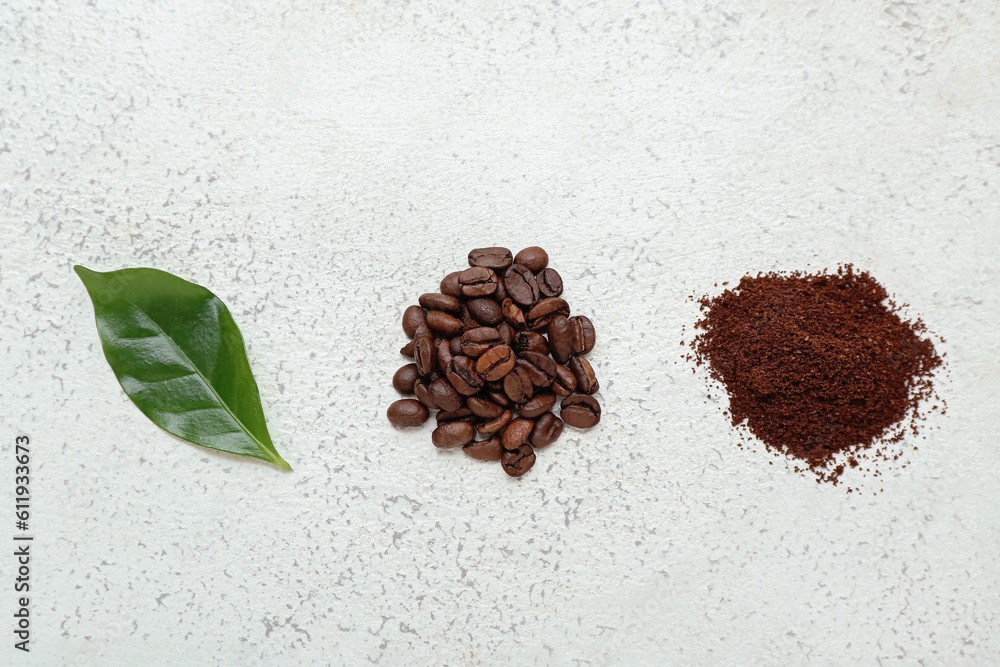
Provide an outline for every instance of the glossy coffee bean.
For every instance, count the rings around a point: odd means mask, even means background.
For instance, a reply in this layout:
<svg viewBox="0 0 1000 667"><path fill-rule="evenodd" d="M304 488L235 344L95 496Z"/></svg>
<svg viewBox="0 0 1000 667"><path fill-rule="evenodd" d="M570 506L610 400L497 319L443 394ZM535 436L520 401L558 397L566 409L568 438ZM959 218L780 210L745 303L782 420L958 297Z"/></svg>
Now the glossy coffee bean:
<svg viewBox="0 0 1000 667"><path fill-rule="evenodd" d="M500 438L496 437L492 437L487 440L475 441L463 446L463 452L472 458L483 461L500 461L503 451Z"/></svg>
<svg viewBox="0 0 1000 667"><path fill-rule="evenodd" d="M499 333L497 329L489 327L478 327L467 331L461 336L460 340L461 350L466 356L473 357L478 357L494 346L503 344Z"/></svg>
<svg viewBox="0 0 1000 667"><path fill-rule="evenodd" d="M468 298L484 297L494 293L497 285L498 279L493 270L483 267L472 267L462 272L459 277L460 282L463 295Z"/></svg>
<svg viewBox="0 0 1000 667"><path fill-rule="evenodd" d="M414 386L414 393L417 400L428 408L436 411L440 406L435 402L429 391L430 382L422 379L416 382Z"/></svg>
<svg viewBox="0 0 1000 667"><path fill-rule="evenodd" d="M551 268L546 268L539 273L537 277L537 282L540 293L544 297L556 297L560 296L563 290L563 282L558 272Z"/></svg>
<svg viewBox="0 0 1000 667"><path fill-rule="evenodd" d="M518 410L519 416L526 418L534 418L548 412L554 405L557 397L553 394L535 394L532 399L523 404Z"/></svg>
<svg viewBox="0 0 1000 667"><path fill-rule="evenodd" d="M531 308L526 316L528 327L533 330L538 330L547 327L550 322L557 316L562 315L568 317L570 310L566 301L561 298L556 297L543 299L537 303Z"/></svg>
<svg viewBox="0 0 1000 667"><path fill-rule="evenodd" d="M574 351L575 334L574 329L571 325L571 320L563 315L558 315L549 322L547 329L549 345L552 356L558 364L566 364Z"/></svg>
<svg viewBox="0 0 1000 667"><path fill-rule="evenodd" d="M586 394L593 394L599 390L599 385L594 371L588 360L582 357L573 357L569 363L569 367L578 381L576 391Z"/></svg>
<svg viewBox="0 0 1000 667"><path fill-rule="evenodd" d="M392 381L393 386L399 393L408 394L413 392L414 385L420 376L415 363L410 363L399 368L394 375Z"/></svg>
<svg viewBox="0 0 1000 667"><path fill-rule="evenodd" d="M547 412L535 419L535 424L529 439L529 443L536 448L544 447L550 444L559 438L563 430L564 422L551 412Z"/></svg>
<svg viewBox="0 0 1000 667"><path fill-rule="evenodd" d="M473 413L479 417L486 419L493 419L500 416L504 409L492 401L481 396L471 396L466 399L467 405Z"/></svg>
<svg viewBox="0 0 1000 667"><path fill-rule="evenodd" d="M500 324L504 318L502 309L499 303L491 298L478 298L470 301L466 304L470 316L479 323L486 326L494 327Z"/></svg>
<svg viewBox="0 0 1000 667"><path fill-rule="evenodd" d="M449 422L458 421L465 421L471 424L475 422L475 417L471 411L466 406L453 411L439 411L436 416L436 421L438 425Z"/></svg>
<svg viewBox="0 0 1000 667"><path fill-rule="evenodd" d="M503 281L508 295L514 302L523 307L529 307L535 304L540 296L539 286L533 273L526 267L515 264L505 271Z"/></svg>
<svg viewBox="0 0 1000 667"><path fill-rule="evenodd" d="M545 250L537 246L531 246L520 251L514 258L514 263L526 267L535 274L547 267L548 261L548 256Z"/></svg>
<svg viewBox="0 0 1000 667"><path fill-rule="evenodd" d="M518 354L518 364L523 366L528 373L533 383L536 387L547 387L551 385L555 378L556 374L556 363L548 356L533 352L523 352Z"/></svg>
<svg viewBox="0 0 1000 667"><path fill-rule="evenodd" d="M584 394L573 394L562 401L560 415L565 423L578 428L591 428L600 422L601 410L599 403L592 396Z"/></svg>
<svg viewBox="0 0 1000 667"><path fill-rule="evenodd" d="M536 457L532 448L529 444L525 443L515 451L504 450L501 456L501 462L504 472L511 477L518 477L523 475L534 465Z"/></svg>
<svg viewBox="0 0 1000 667"><path fill-rule="evenodd" d="M514 335L514 339L511 346L516 352L523 352L527 351L534 352L545 355L549 354L549 345L544 336L538 332L530 331L519 331Z"/></svg>
<svg viewBox="0 0 1000 667"><path fill-rule="evenodd" d="M479 322L472 317L467 305L463 304L460 310L459 319L462 321L463 329L465 331L481 326Z"/></svg>
<svg viewBox="0 0 1000 667"><path fill-rule="evenodd" d="M509 249L500 247L490 247L473 249L468 255L468 259L470 267L485 267L496 271L504 269L512 263L512 254Z"/></svg>
<svg viewBox="0 0 1000 667"><path fill-rule="evenodd" d="M479 357L476 366L476 370L479 375L486 380L493 381L498 380L507 375L514 366L515 362L515 355L513 351L509 346L503 345L498 345L491 348Z"/></svg>
<svg viewBox="0 0 1000 667"><path fill-rule="evenodd" d="M390 405L387 411L387 417L391 424L398 427L412 427L419 426L426 422L429 416L428 408L416 400L412 399L402 399L394 402Z"/></svg>
<svg viewBox="0 0 1000 667"><path fill-rule="evenodd" d="M576 377L570 369L563 365L556 364L556 376L551 386L554 393L559 396L564 397L568 396L574 392L577 386L577 382Z"/></svg>
<svg viewBox="0 0 1000 667"><path fill-rule="evenodd" d="M423 331L414 338L414 359L419 373L423 376L429 375L435 369L436 361L436 347L433 336L424 326Z"/></svg>
<svg viewBox="0 0 1000 667"><path fill-rule="evenodd" d="M455 355L452 360L451 367L446 375L447 379L459 393L466 396L470 396L476 394L483 387L483 379L479 375L476 370L474 361L468 357L463 355Z"/></svg>
<svg viewBox="0 0 1000 667"><path fill-rule="evenodd" d="M511 401L503 389L503 384L501 381L501 388L497 390L490 390L486 392L486 396L494 403L502 407L506 407L510 405Z"/></svg>
<svg viewBox="0 0 1000 667"><path fill-rule="evenodd" d="M513 418L513 414L511 410L504 410L498 417L480 424L477 428L478 432L483 435L497 433L506 428Z"/></svg>
<svg viewBox="0 0 1000 667"><path fill-rule="evenodd" d="M444 338L435 339L436 356L437 360L436 365L436 369L441 375L445 375L451 362L453 355L451 351L449 341Z"/></svg>
<svg viewBox="0 0 1000 667"><path fill-rule="evenodd" d="M520 307L511 299L507 298L502 303L501 307L506 322L512 329L517 330L525 329L527 325L524 313Z"/></svg>
<svg viewBox="0 0 1000 667"><path fill-rule="evenodd" d="M402 319L402 324L403 330L407 337L414 338L415 333L420 326L426 326L426 319L425 312L419 305L410 305L404 312Z"/></svg>
<svg viewBox="0 0 1000 667"><path fill-rule="evenodd" d="M516 404L522 404L533 398L534 386L527 371L522 368L516 366L513 370L504 377L503 384L504 392L511 401Z"/></svg>
<svg viewBox="0 0 1000 667"><path fill-rule="evenodd" d="M442 311L454 314L458 313L461 305L458 298L440 293L426 293L419 297L418 302L421 307L429 311Z"/></svg>
<svg viewBox="0 0 1000 667"><path fill-rule="evenodd" d="M583 355L589 353L594 347L596 340L596 334L594 326L590 319L585 316L573 316L569 321L573 334L573 350L576 355Z"/></svg>
<svg viewBox="0 0 1000 667"><path fill-rule="evenodd" d="M471 442L475 436L475 429L471 423L464 421L451 421L439 425L432 433L432 441L435 446L441 448L448 448L461 447Z"/></svg>
<svg viewBox="0 0 1000 667"><path fill-rule="evenodd" d="M439 378L430 383L429 392L433 400L437 403L441 410L448 411L456 411L463 407L463 398L450 383L446 378Z"/></svg>
<svg viewBox="0 0 1000 667"><path fill-rule="evenodd" d="M456 271L448 274L440 283L440 293L457 298L462 296L461 286L458 278L462 271Z"/></svg>
<svg viewBox="0 0 1000 667"><path fill-rule="evenodd" d="M502 437L502 445L505 450L517 450L522 444L526 442L534 426L534 422L530 419L518 418L512 420L504 431Z"/></svg>
<svg viewBox="0 0 1000 667"><path fill-rule="evenodd" d="M462 321L455 317L444 312L438 311L427 311L426 316L427 326L436 333L449 338L461 334L464 330Z"/></svg>
<svg viewBox="0 0 1000 667"><path fill-rule="evenodd" d="M405 345L400 349L400 354L406 357L413 358L414 354L414 342L411 340Z"/></svg>

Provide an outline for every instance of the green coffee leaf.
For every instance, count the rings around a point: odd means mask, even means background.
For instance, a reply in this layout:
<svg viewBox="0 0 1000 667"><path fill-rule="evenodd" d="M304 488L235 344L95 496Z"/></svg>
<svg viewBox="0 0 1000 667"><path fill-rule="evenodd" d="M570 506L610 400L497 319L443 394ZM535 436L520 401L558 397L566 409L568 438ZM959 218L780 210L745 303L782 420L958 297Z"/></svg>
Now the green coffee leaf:
<svg viewBox="0 0 1000 667"><path fill-rule="evenodd" d="M226 305L207 289L160 270L148 268L134 268L102 273L74 266L93 302L99 336L108 362L127 395L150 420L167 431L194 444L231 453L260 458L288 471L290 467L274 449L266 426L258 390L247 359L242 336Z"/></svg>

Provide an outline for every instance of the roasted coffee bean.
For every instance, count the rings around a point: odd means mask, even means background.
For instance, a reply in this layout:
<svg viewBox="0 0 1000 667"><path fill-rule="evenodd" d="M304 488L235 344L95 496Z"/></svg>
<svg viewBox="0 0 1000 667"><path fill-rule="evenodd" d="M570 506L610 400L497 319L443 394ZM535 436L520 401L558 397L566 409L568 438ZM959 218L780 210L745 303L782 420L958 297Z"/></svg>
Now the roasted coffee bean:
<svg viewBox="0 0 1000 667"><path fill-rule="evenodd" d="M569 307L566 301L561 298L556 297L543 299L533 306L527 315L528 328L535 330L541 329L547 327L550 321L559 315L568 316L570 311Z"/></svg>
<svg viewBox="0 0 1000 667"><path fill-rule="evenodd" d="M466 407L462 407L453 411L439 411L436 416L436 421L438 425L448 422L459 421L466 421L473 425L476 419L472 412Z"/></svg>
<svg viewBox="0 0 1000 667"><path fill-rule="evenodd" d="M601 410L599 403L592 396L584 394L573 394L562 401L560 415L565 423L578 428L590 428L600 422Z"/></svg>
<svg viewBox="0 0 1000 667"><path fill-rule="evenodd" d="M454 356L450 348L449 340L442 338L435 339L435 344L437 359L436 368L442 375L446 374L450 364L451 360Z"/></svg>
<svg viewBox="0 0 1000 667"><path fill-rule="evenodd" d="M411 340L405 345L400 349L400 354L409 358L413 358L414 354L414 342Z"/></svg>
<svg viewBox="0 0 1000 667"><path fill-rule="evenodd" d="M554 405L557 397L553 394L536 394L533 398L522 405L518 410L519 416L526 418L535 418L549 411Z"/></svg>
<svg viewBox="0 0 1000 667"><path fill-rule="evenodd" d="M576 355L583 355L589 353L594 347L596 340L596 334L594 326L590 319L585 316L575 316L569 319L570 327L573 332L573 350Z"/></svg>
<svg viewBox="0 0 1000 667"><path fill-rule="evenodd" d="M548 356L533 352L523 352L518 354L518 361L528 373L533 384L537 387L547 387L551 385L555 378L556 374L556 363Z"/></svg>
<svg viewBox="0 0 1000 667"><path fill-rule="evenodd" d="M504 299L508 298L509 296L503 281L499 275L498 276L497 286L494 293L490 297L498 303L502 303Z"/></svg>
<svg viewBox="0 0 1000 667"><path fill-rule="evenodd" d="M474 361L468 357L463 355L457 355L453 357L451 367L446 376L448 380L460 394L467 396L476 394L483 385L483 380L479 375L476 370Z"/></svg>
<svg viewBox="0 0 1000 667"><path fill-rule="evenodd" d="M500 324L504 320L503 312L499 303L491 298L478 298L468 302L466 306L471 317L483 325L492 327Z"/></svg>
<svg viewBox="0 0 1000 667"><path fill-rule="evenodd" d="M483 435L496 433L502 431L511 422L513 415L512 410L505 410L496 418L481 424L477 427L477 431Z"/></svg>
<svg viewBox="0 0 1000 667"><path fill-rule="evenodd" d="M516 450L527 440L534 426L534 422L530 419L518 418L512 420L504 431L502 437L502 444L504 449L509 450Z"/></svg>
<svg viewBox="0 0 1000 667"><path fill-rule="evenodd" d="M414 359L419 373L423 376L429 375L434 370L436 363L436 348L433 336L424 326L423 331L421 335L416 336L414 340Z"/></svg>
<svg viewBox="0 0 1000 667"><path fill-rule="evenodd" d="M429 311L442 311L454 314L458 313L461 305L458 298L440 293L425 293L419 297L418 301L421 307Z"/></svg>
<svg viewBox="0 0 1000 667"><path fill-rule="evenodd" d="M430 385L429 390L430 396L439 406L441 410L448 411L456 411L463 407L463 398L455 389L447 379L443 378L435 379Z"/></svg>
<svg viewBox="0 0 1000 667"><path fill-rule="evenodd" d="M429 416L428 408L416 400L412 399L402 399L394 402L390 405L387 411L388 420L395 426L400 427L412 427L419 426L426 422Z"/></svg>
<svg viewBox="0 0 1000 667"><path fill-rule="evenodd" d="M487 248L478 248L469 252L468 259L470 267L485 267L496 271L507 268L512 262L512 254L509 249L500 247L491 247Z"/></svg>
<svg viewBox="0 0 1000 667"><path fill-rule="evenodd" d="M429 390L430 382L422 379L416 382L414 386L414 392L416 399L428 408L435 410L439 409L438 405L430 394Z"/></svg>
<svg viewBox="0 0 1000 667"><path fill-rule="evenodd" d="M489 399L491 401L502 407L507 407L512 403L502 387L503 383L501 381L501 388L498 390L491 390L486 393L486 395Z"/></svg>
<svg viewBox="0 0 1000 667"><path fill-rule="evenodd" d="M503 301L501 306L504 317L506 321L513 329L517 330L526 328L526 321L524 313L518 305L508 298Z"/></svg>
<svg viewBox="0 0 1000 667"><path fill-rule="evenodd" d="M430 329L439 334L450 338L461 334L464 330L462 321L451 315L440 311L428 311L426 315L427 324Z"/></svg>
<svg viewBox="0 0 1000 667"><path fill-rule="evenodd" d="M459 277L459 281L462 287L462 292L465 297L472 298L487 296L495 292L498 280L497 276L492 269L481 267L473 267L462 272Z"/></svg>
<svg viewBox="0 0 1000 667"><path fill-rule="evenodd" d="M556 377L551 387L555 394L562 397L568 396L575 391L577 384L576 377L570 369L565 366L556 364Z"/></svg>
<svg viewBox="0 0 1000 667"><path fill-rule="evenodd" d="M548 265L548 256L545 250L537 246L531 246L520 251L514 258L514 263L524 266L534 273L541 271Z"/></svg>
<svg viewBox="0 0 1000 667"><path fill-rule="evenodd" d="M453 356L459 354L464 354L461 344L462 340L461 337L454 337L449 342L449 350Z"/></svg>
<svg viewBox="0 0 1000 667"><path fill-rule="evenodd" d="M470 315L467 305L463 304L460 310L460 319L462 323L464 332L482 325Z"/></svg>
<svg viewBox="0 0 1000 667"><path fill-rule="evenodd" d="M475 441L463 446L463 452L472 458L483 461L500 461L503 451L500 438L495 436L487 440Z"/></svg>
<svg viewBox="0 0 1000 667"><path fill-rule="evenodd" d="M509 296L516 303L524 307L530 307L538 301L540 294L539 288L534 275L528 268L515 264L506 271L503 281Z"/></svg>
<svg viewBox="0 0 1000 667"><path fill-rule="evenodd" d="M527 371L522 368L516 366L513 370L504 377L504 392L513 403L522 404L533 398L534 386Z"/></svg>
<svg viewBox="0 0 1000 667"><path fill-rule="evenodd" d="M410 338L414 338L416 330L422 325L426 326L426 315L424 310L420 306L414 305L410 305L404 312L402 319L402 326L405 334Z"/></svg>
<svg viewBox="0 0 1000 667"><path fill-rule="evenodd" d="M463 296L459 279L460 271L456 271L448 274L440 283L440 293L457 298Z"/></svg>
<svg viewBox="0 0 1000 667"><path fill-rule="evenodd" d="M577 379L577 391L586 394L593 394L599 390L599 385L594 371L589 361L582 357L573 357L569 363L569 367Z"/></svg>
<svg viewBox="0 0 1000 667"><path fill-rule="evenodd" d="M574 351L574 343L575 339L574 330L571 324L571 320L563 315L558 315L549 322L547 329L549 344L553 358L560 364L566 364Z"/></svg>
<svg viewBox="0 0 1000 667"><path fill-rule="evenodd" d="M533 447L538 448L546 446L552 443L561 435L565 423L558 417L551 412L547 412L535 419L535 425L529 438L529 442Z"/></svg>
<svg viewBox="0 0 1000 667"><path fill-rule="evenodd" d="M510 347L514 336L514 329L504 320L497 328L502 342Z"/></svg>
<svg viewBox="0 0 1000 667"><path fill-rule="evenodd" d="M432 433L432 441L435 446L441 448L449 448L460 447L472 441L475 436L475 429L471 423L464 421L451 421L439 425Z"/></svg>
<svg viewBox="0 0 1000 667"><path fill-rule="evenodd" d="M560 296L563 290L563 282L558 272L551 268L546 268L539 273L537 277L537 282L540 293L544 297L556 297Z"/></svg>
<svg viewBox="0 0 1000 667"><path fill-rule="evenodd" d="M503 345L498 345L491 348L486 352L480 356L476 364L476 372L486 380L492 381L499 380L509 373L514 366L515 360L515 356L513 351L509 346Z"/></svg>
<svg viewBox="0 0 1000 667"><path fill-rule="evenodd" d="M470 357L478 357L492 347L498 345L503 344L498 330L490 327L476 327L478 328L468 330L461 336L460 341L461 349L464 354Z"/></svg>
<svg viewBox="0 0 1000 667"><path fill-rule="evenodd" d="M482 418L489 419L494 419L500 416L504 409L492 401L480 396L469 396L466 402L470 410L476 415Z"/></svg>
<svg viewBox="0 0 1000 667"><path fill-rule="evenodd" d="M420 375L417 369L416 364L410 363L399 368L394 375L392 381L393 387L399 392L405 394L412 393L414 386Z"/></svg>
<svg viewBox="0 0 1000 667"><path fill-rule="evenodd" d="M527 351L534 352L545 355L549 354L549 345L543 335L532 331L519 331L514 335L514 339L511 346L516 352L523 352Z"/></svg>
<svg viewBox="0 0 1000 667"><path fill-rule="evenodd" d="M525 443L520 446L517 450L513 451L504 450L501 457L501 463L505 473L512 477L518 477L524 474L534 465L536 457L532 448L529 444Z"/></svg>

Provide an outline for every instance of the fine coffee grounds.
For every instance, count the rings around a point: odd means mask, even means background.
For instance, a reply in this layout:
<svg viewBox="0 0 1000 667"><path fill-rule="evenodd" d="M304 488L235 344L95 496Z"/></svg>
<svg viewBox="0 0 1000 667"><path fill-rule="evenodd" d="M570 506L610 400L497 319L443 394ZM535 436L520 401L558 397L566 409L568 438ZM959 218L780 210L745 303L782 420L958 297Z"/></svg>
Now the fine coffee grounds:
<svg viewBox="0 0 1000 667"><path fill-rule="evenodd" d="M569 305L561 296L564 287L560 275L548 265L548 254L538 246L524 249L515 256L506 247L472 249L468 257L470 268L447 275L440 283L440 293L423 294L402 316L403 332L412 339L400 352L415 361L396 370L392 385L402 394L414 394L417 398L396 400L387 410L388 420L397 427L421 426L429 417L429 410L439 410L431 441L439 448L461 447L470 458L500 462L505 473L519 478L535 464L535 449L549 445L561 435L565 424L579 428L591 428L600 421L601 407L591 395L600 387L591 364L582 356L593 350L596 335L592 322L585 316L570 317ZM552 412L559 398L564 398L558 417Z"/></svg>
<svg viewBox="0 0 1000 667"><path fill-rule="evenodd" d="M919 335L927 330L921 321L902 321L885 290L870 274L844 265L835 274L772 273L743 277L736 288L700 301L704 317L695 327L702 330L691 343L698 365L707 364L713 377L724 383L729 395L729 412L734 426L742 423L771 449L803 461L819 480L836 483L846 464L857 467L859 454L866 450L883 458L890 457L880 446L900 441L908 423L915 434L921 402L933 396L931 374L942 362L930 340Z"/></svg>

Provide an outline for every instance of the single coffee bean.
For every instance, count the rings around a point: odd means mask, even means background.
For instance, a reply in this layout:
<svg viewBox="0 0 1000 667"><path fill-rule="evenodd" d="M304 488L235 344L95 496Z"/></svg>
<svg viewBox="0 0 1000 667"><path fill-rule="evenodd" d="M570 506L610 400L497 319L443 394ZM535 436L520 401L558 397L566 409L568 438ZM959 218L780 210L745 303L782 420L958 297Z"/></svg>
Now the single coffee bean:
<svg viewBox="0 0 1000 667"><path fill-rule="evenodd" d="M414 386L420 375L417 369L416 364L410 363L399 368L394 375L392 381L393 387L399 392L405 394L412 393Z"/></svg>
<svg viewBox="0 0 1000 667"><path fill-rule="evenodd" d="M463 354L463 350L461 345L462 337L454 337L449 342L449 350L453 356L459 354Z"/></svg>
<svg viewBox="0 0 1000 667"><path fill-rule="evenodd" d="M544 297L558 297L563 292L563 282L558 272L551 268L546 268L539 273L537 277L537 282L540 293Z"/></svg>
<svg viewBox="0 0 1000 667"><path fill-rule="evenodd" d="M436 363L436 348L433 335L423 326L423 332L414 338L414 359L419 373L423 376L429 375L434 370Z"/></svg>
<svg viewBox="0 0 1000 667"><path fill-rule="evenodd" d="M569 363L569 367L577 379L577 391L586 394L593 394L599 390L599 385L594 371L589 361L582 357L573 357Z"/></svg>
<svg viewBox="0 0 1000 667"><path fill-rule="evenodd" d="M522 404L526 402L532 398L534 391L534 386L527 371L520 367L515 366L513 370L505 376L503 382L504 392L513 403Z"/></svg>
<svg viewBox="0 0 1000 667"><path fill-rule="evenodd" d="M483 385L483 380L477 372L475 366L475 362L467 356L461 355L457 355L453 357L451 367L446 376L448 380L460 394L467 396L476 394Z"/></svg>
<svg viewBox="0 0 1000 667"><path fill-rule="evenodd" d="M480 396L469 396L466 401L468 407L474 414L482 418L489 419L493 419L500 416L503 411L502 407L487 399Z"/></svg>
<svg viewBox="0 0 1000 667"><path fill-rule="evenodd" d="M443 376L447 373L451 360L454 355L451 351L449 341L443 338L439 338L435 340L435 344L437 359L436 368Z"/></svg>
<svg viewBox="0 0 1000 667"><path fill-rule="evenodd" d="M410 338L414 338L416 330L422 325L426 326L426 315L424 310L418 305L410 305L404 312L402 319L402 326L405 334Z"/></svg>
<svg viewBox="0 0 1000 667"><path fill-rule="evenodd" d="M526 418L534 418L548 412L554 405L557 397L553 394L536 394L533 398L522 405L518 411L520 416Z"/></svg>
<svg viewBox="0 0 1000 667"><path fill-rule="evenodd" d="M468 302L466 306L471 317L483 325L492 327L500 324L503 320L503 312L499 303L491 298L478 298Z"/></svg>
<svg viewBox="0 0 1000 667"><path fill-rule="evenodd" d="M513 351L509 346L503 345L498 345L491 348L486 352L480 356L476 364L476 372L486 380L494 381L502 378L509 373L514 366L515 362L515 356Z"/></svg>
<svg viewBox="0 0 1000 667"><path fill-rule="evenodd" d="M492 347L503 344L498 330L490 327L478 327L467 331L460 337L461 352L470 357L477 357L484 353Z"/></svg>
<svg viewBox="0 0 1000 667"><path fill-rule="evenodd" d="M503 281L509 296L516 303L524 307L530 307L538 301L540 294L539 288L534 275L528 268L515 264L508 269L504 275Z"/></svg>
<svg viewBox="0 0 1000 667"><path fill-rule="evenodd" d="M425 293L419 297L418 301L421 307L429 311L442 311L454 314L458 313L461 305L458 298L440 293Z"/></svg>
<svg viewBox="0 0 1000 667"><path fill-rule="evenodd" d="M524 369L527 371L532 382L537 387L547 387L551 385L555 378L556 370L556 365L549 356L533 352L523 352L518 355L519 365L523 365Z"/></svg>
<svg viewBox="0 0 1000 667"><path fill-rule="evenodd" d="M514 335L514 329L505 320L497 327L502 343L510 346L512 343Z"/></svg>
<svg viewBox="0 0 1000 667"><path fill-rule="evenodd" d="M570 369L563 365L556 364L556 377L552 385L552 389L556 395L563 397L568 396L574 392L577 386L577 381L576 377Z"/></svg>
<svg viewBox="0 0 1000 667"><path fill-rule="evenodd" d="M436 421L438 425L448 422L459 421L465 421L473 425L476 418L466 406L453 411L439 411L436 416Z"/></svg>
<svg viewBox="0 0 1000 667"><path fill-rule="evenodd" d="M537 246L531 246L520 251L514 258L514 263L524 266L534 273L541 271L548 265L548 256L545 250Z"/></svg>
<svg viewBox="0 0 1000 667"><path fill-rule="evenodd" d="M504 317L506 321L513 329L517 330L526 328L526 321L524 313L521 308L509 298L503 301L501 306Z"/></svg>
<svg viewBox="0 0 1000 667"><path fill-rule="evenodd" d="M459 279L460 271L456 271L448 274L440 283L440 293L457 298L463 296Z"/></svg>
<svg viewBox="0 0 1000 667"><path fill-rule="evenodd" d="M527 315L527 320L528 328L535 330L541 329L547 327L550 321L559 315L568 316L570 311L569 307L566 301L561 298L556 297L543 299L533 306Z"/></svg>
<svg viewBox="0 0 1000 667"><path fill-rule="evenodd" d="M571 320L563 315L556 315L548 324L548 338L552 356L559 364L566 364L573 353L575 340L574 329L571 324Z"/></svg>
<svg viewBox="0 0 1000 667"><path fill-rule="evenodd" d="M509 398L503 390L501 381L501 388L498 390L491 390L487 391L486 395L489 399L491 401L502 407L508 407L511 403Z"/></svg>
<svg viewBox="0 0 1000 667"><path fill-rule="evenodd" d="M545 355L549 354L549 344L543 335L539 333L531 331L519 331L514 335L514 339L511 346L516 352L523 352L527 351L534 352Z"/></svg>
<svg viewBox="0 0 1000 667"><path fill-rule="evenodd" d="M429 392L434 401L438 404L441 410L447 411L456 411L463 407L463 398L450 383L446 378L440 378L433 381L429 387Z"/></svg>
<svg viewBox="0 0 1000 667"><path fill-rule="evenodd" d="M426 315L426 319L428 327L435 332L443 336L451 337L462 334L463 329L463 325L462 321L451 315L440 311L428 311Z"/></svg>
<svg viewBox="0 0 1000 667"><path fill-rule="evenodd" d="M475 430L472 424L465 421L454 421L441 424L432 432L432 441L435 446L441 448L449 448L460 447L472 441L475 436Z"/></svg>
<svg viewBox="0 0 1000 667"><path fill-rule="evenodd" d="M387 411L387 417L391 424L398 427L412 427L419 426L426 422L429 416L428 408L415 399L402 399L394 402L390 405Z"/></svg>
<svg viewBox="0 0 1000 667"><path fill-rule="evenodd" d="M561 435L565 423L558 417L549 411L540 416L535 420L535 424L529 439L529 443L535 448L544 447L552 443Z"/></svg>
<svg viewBox="0 0 1000 667"><path fill-rule="evenodd" d="M505 450L516 450L527 440L534 426L534 422L529 419L518 418L512 420L504 431L502 438L502 444Z"/></svg>
<svg viewBox="0 0 1000 667"><path fill-rule="evenodd" d="M498 304L503 302L509 295L504 284L504 282L498 274L497 286L494 293L489 297L495 300Z"/></svg>
<svg viewBox="0 0 1000 667"><path fill-rule="evenodd" d="M516 450L512 451L504 450L501 457L501 462L504 472L512 477L518 477L526 473L535 464L535 455L530 444L524 443Z"/></svg>
<svg viewBox="0 0 1000 667"><path fill-rule="evenodd" d="M500 439L499 437L492 437L487 440L475 441L463 446L463 452L472 458L483 461L500 461L503 451Z"/></svg>
<svg viewBox="0 0 1000 667"><path fill-rule="evenodd" d="M418 401L430 409L436 410L440 407L434 400L429 391L430 382L422 379L416 382L414 386L414 393Z"/></svg>
<svg viewBox="0 0 1000 667"><path fill-rule="evenodd" d="M591 396L583 394L573 394L562 401L560 415L565 423L578 428L591 428L600 422L601 410L599 403Z"/></svg>
<svg viewBox="0 0 1000 667"><path fill-rule="evenodd" d="M478 248L469 252L468 259L470 267L483 267L495 270L499 270L504 269L512 264L512 254L509 249L500 247L490 247L488 248Z"/></svg>
<svg viewBox="0 0 1000 667"><path fill-rule="evenodd" d="M492 269L481 267L472 267L462 272L459 277L459 281L462 287L462 292L465 297L472 298L487 296L495 292L498 280L497 276Z"/></svg>
<svg viewBox="0 0 1000 667"><path fill-rule="evenodd" d="M573 350L576 355L583 355L589 353L594 347L596 340L596 333L593 324L589 318L582 316L575 316L569 319L570 325L573 332Z"/></svg>
<svg viewBox="0 0 1000 667"><path fill-rule="evenodd" d="M414 354L414 342L411 340L405 345L400 349L400 354L409 358L413 358Z"/></svg>
<svg viewBox="0 0 1000 667"><path fill-rule="evenodd" d="M477 431L481 434L485 435L499 432L506 428L513 418L513 414L511 410L505 410L496 418L481 424L477 427Z"/></svg>
<svg viewBox="0 0 1000 667"><path fill-rule="evenodd" d="M472 317L468 309L467 305L462 305L459 316L463 326L463 330L466 331L481 326L479 322Z"/></svg>

